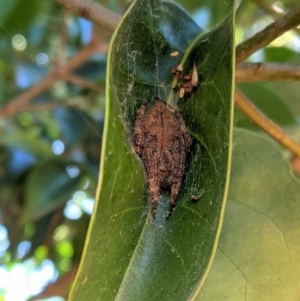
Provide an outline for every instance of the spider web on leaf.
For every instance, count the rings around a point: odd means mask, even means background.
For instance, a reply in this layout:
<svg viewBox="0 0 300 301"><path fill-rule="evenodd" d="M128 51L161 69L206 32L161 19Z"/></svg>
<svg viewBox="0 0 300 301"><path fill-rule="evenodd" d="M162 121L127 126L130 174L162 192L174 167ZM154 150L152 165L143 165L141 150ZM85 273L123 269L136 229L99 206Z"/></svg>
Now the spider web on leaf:
<svg viewBox="0 0 300 301"><path fill-rule="evenodd" d="M231 105L232 69L231 65L232 55L232 16L227 17L214 31L204 34L192 18L179 6L172 2L163 2L159 0L141 0L135 2L128 11L119 27L112 43L110 63L109 87L119 104L123 121L130 141L137 111L142 104L155 101L153 97L158 97L170 103L178 105L180 112L183 116L189 131L194 137L194 146L190 159L190 163L186 175L186 180L188 184L184 186L190 195L196 195L204 188L209 196L209 203L220 210L225 181L224 175L227 168L227 152L229 136ZM182 100L178 99L178 95L173 92L174 80L170 70L180 63L183 64L184 70L191 71L195 62L199 75L203 75L198 91L188 99ZM179 56L175 59L169 55L175 50L179 51ZM225 4L230 7L229 1Z"/></svg>
<svg viewBox="0 0 300 301"><path fill-rule="evenodd" d="M138 110L142 104L155 102L155 96L171 103L176 104L178 96L173 92L172 87L174 78L170 71L178 64L191 43L202 30L184 9L173 2L163 2L159 0L142 0L135 2L124 17L112 42L109 73L109 90L116 99L121 109L121 118L125 125L125 129L130 141L132 136L132 132ZM171 53L178 50L179 54L178 58L172 58ZM165 202L159 202L163 207Z"/></svg>
<svg viewBox="0 0 300 301"><path fill-rule="evenodd" d="M90 270L97 266L102 272L97 275L97 282L106 283L105 291L98 292L100 300L157 300L168 295L164 300L186 300L188 296L194 293L210 262L216 246L228 184L228 168L229 162L232 101L233 14L232 3L227 17L214 31L204 34L187 13L176 4L157 0L139 0L134 3L123 18L112 41L108 65L107 90L108 99L100 183L98 189L99 194L95 220L106 220L105 226L95 223L90 235L97 240L100 236L106 243L107 254L98 244L97 254L85 260L91 261ZM162 196L155 223L145 217L146 181L142 167L132 149L130 141L137 111L142 104L157 97L172 103L173 98L171 69L181 61L185 70L191 70L195 62L199 74L203 75L198 90L186 100L177 102L178 107L194 140L176 210L169 221L165 221L163 204L168 205L167 195ZM113 265L106 267L105 263L123 257L114 267L121 272L115 277ZM203 188L205 191L199 202L192 205L191 197L200 193ZM181 54L176 60L169 55L177 50ZM87 290L98 289L96 281ZM107 282L112 277L115 283ZM121 228L122 236L117 236ZM91 238L91 251L94 243Z"/></svg>
<svg viewBox="0 0 300 301"><path fill-rule="evenodd" d="M78 279L76 289L81 289L75 299L108 300L159 300L168 295L164 300L186 300L188 294L193 292L206 271L215 244L224 192L228 161L228 143L230 139L231 62L232 58L232 21L230 8L228 19L214 31L195 39L200 33L200 29L187 13L176 4L157 0L141 0L135 2L120 25L112 45L108 76L109 102L116 102L120 108L121 119L125 124L126 135L116 135L125 128L119 126L115 113L119 114L118 110L111 110L107 119L111 118L110 128L106 128L101 164L101 177L99 185L99 199L90 231L87 250L90 254L84 260L82 271ZM171 102L173 97L171 68L183 60L185 69L191 70L195 61L199 74L204 75L198 91L186 101L177 104L194 139L194 143L187 169L186 179L179 197L177 210L168 222L158 216L156 227L142 221L140 217L145 211L143 203L145 187L140 178L142 173L130 148L129 141L137 110L145 101L152 101L155 96ZM205 193L197 204L190 203L190 197L199 193L204 187ZM170 53L176 50L180 52L180 56L176 59L170 57ZM168 199L163 202L168 205Z"/></svg>
<svg viewBox="0 0 300 301"><path fill-rule="evenodd" d="M137 109L144 103L152 100L156 97L166 100L171 92L171 84L173 77L170 70L175 67L189 45L201 31L201 30L189 15L179 6L173 3L149 0L143 0L135 3L132 9L129 9L127 14L118 30L113 43L111 57L111 88L114 92L120 103L122 112L126 122L133 123L135 119ZM175 50L179 51L180 55L176 60L169 55ZM189 28L188 32L185 28Z"/></svg>

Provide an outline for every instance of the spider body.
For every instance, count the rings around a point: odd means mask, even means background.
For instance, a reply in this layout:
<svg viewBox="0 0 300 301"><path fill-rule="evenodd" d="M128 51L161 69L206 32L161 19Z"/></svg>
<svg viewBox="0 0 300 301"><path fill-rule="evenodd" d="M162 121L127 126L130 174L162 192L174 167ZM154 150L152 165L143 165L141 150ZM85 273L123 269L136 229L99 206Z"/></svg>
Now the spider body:
<svg viewBox="0 0 300 301"><path fill-rule="evenodd" d="M167 104L159 99L147 112L144 104L140 108L135 122L133 143L135 151L141 159L144 165L146 171L153 219L155 219L159 198L161 190L166 190L170 192L170 203L167 218L171 215L181 186L182 180L185 170L185 165L186 157L190 149L192 138L186 129L184 121L177 109Z"/></svg>

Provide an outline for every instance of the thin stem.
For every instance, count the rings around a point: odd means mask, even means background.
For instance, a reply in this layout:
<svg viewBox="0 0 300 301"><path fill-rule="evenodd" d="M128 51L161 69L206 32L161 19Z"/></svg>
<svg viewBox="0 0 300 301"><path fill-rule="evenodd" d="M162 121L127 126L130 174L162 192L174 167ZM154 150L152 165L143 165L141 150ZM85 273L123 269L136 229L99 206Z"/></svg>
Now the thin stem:
<svg viewBox="0 0 300 301"><path fill-rule="evenodd" d="M242 63L237 66L235 76L236 82L252 82L273 81L300 81L300 64L263 63Z"/></svg>
<svg viewBox="0 0 300 301"><path fill-rule="evenodd" d="M299 25L300 23L300 6L298 6L281 18L270 24L266 28L249 39L240 44L236 48L236 64L239 64L252 54L258 50L266 46L281 35L287 31Z"/></svg>
<svg viewBox="0 0 300 301"><path fill-rule="evenodd" d="M30 112L37 111L41 111L45 110L50 111L48 110L53 110L60 107L68 107L69 105L65 103L59 102L46 102L48 103L33 104L22 107L17 107L14 113Z"/></svg>
<svg viewBox="0 0 300 301"><path fill-rule="evenodd" d="M113 32L116 28L121 18L118 14L116 14L102 6L96 2L91 0L56 0L58 3L63 4L66 8L70 10L76 14L86 19L90 20L101 27Z"/></svg>
<svg viewBox="0 0 300 301"><path fill-rule="evenodd" d="M98 86L98 85L87 80L74 74L67 74L64 76L64 80L65 80L76 85L93 90L100 93L104 93L105 91Z"/></svg>
<svg viewBox="0 0 300 301"><path fill-rule="evenodd" d="M279 143L296 155L300 157L300 146L295 142L279 127L271 121L265 117L262 113L258 111L252 103L248 101L246 97L236 88L235 93L235 103L238 108L256 124Z"/></svg>

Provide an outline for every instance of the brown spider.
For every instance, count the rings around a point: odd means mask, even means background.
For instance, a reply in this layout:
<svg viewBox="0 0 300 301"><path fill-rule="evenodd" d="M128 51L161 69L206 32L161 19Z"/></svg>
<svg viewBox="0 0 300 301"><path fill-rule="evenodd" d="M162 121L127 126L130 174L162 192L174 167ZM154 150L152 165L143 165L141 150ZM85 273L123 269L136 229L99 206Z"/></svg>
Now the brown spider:
<svg viewBox="0 0 300 301"><path fill-rule="evenodd" d="M190 149L192 138L186 129L184 121L177 109L167 104L163 101L157 98L157 102L147 111L143 104L140 108L135 122L133 143L135 151L141 159L146 170L149 189L150 199L153 219L155 219L161 189L170 191L171 195L169 209L167 215L168 219L175 206L176 200L181 186L182 180L185 170L185 165L186 157Z"/></svg>

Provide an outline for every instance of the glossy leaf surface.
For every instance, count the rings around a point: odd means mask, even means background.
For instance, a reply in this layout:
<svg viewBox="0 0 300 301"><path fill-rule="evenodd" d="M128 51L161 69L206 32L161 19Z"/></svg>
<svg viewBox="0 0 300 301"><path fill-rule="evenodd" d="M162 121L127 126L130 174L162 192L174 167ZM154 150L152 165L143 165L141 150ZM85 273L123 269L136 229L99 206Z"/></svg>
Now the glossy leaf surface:
<svg viewBox="0 0 300 301"><path fill-rule="evenodd" d="M187 13L176 4L169 2L141 0L135 2L123 19L115 35L111 45L107 91L108 100L97 205L91 223L83 260L69 300L165 300L184 300L193 295L204 277L214 252L222 218L222 213L226 191L229 162L232 101L232 66L233 48L232 31L233 25L232 2L228 2L228 17L212 32L204 35ZM160 201L156 220L152 221L149 212L146 179L143 167L132 149L131 143L132 131L138 108L146 101L154 102L155 95L178 107L194 140L193 146L187 163L186 174L175 211L169 220L165 219L169 198L168 192L163 194ZM197 92L181 101L172 90L173 78L170 70L181 61L186 72L191 72L194 62L202 76L202 80ZM191 203L191 197L200 193L203 188L205 192L198 203ZM181 54L177 60L171 57L170 53L176 50Z"/></svg>
<svg viewBox="0 0 300 301"><path fill-rule="evenodd" d="M216 301L227 299L232 301L251 300L287 300L294 301L299 300L300 276L300 242L299 238L300 228L299 210L300 202L300 183L294 176L287 161L283 158L283 154L270 140L246 131L238 130L234 136L235 146L233 152L232 173L224 222L217 253L208 277L196 301Z"/></svg>

